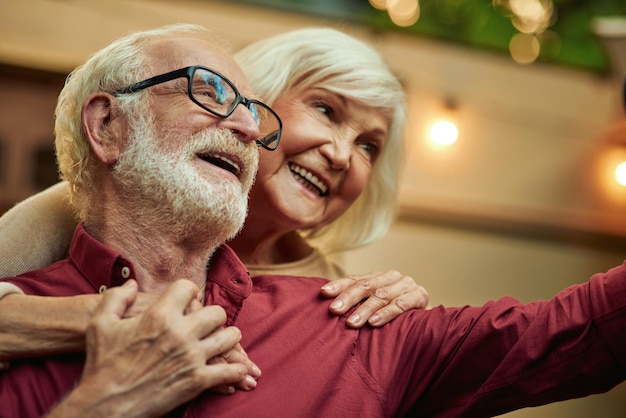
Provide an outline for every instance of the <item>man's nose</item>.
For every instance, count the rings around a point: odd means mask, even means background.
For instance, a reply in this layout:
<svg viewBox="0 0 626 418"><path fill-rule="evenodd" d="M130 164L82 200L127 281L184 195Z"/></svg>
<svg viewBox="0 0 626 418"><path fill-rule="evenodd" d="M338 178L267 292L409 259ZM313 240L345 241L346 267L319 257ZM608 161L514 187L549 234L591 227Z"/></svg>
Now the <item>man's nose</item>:
<svg viewBox="0 0 626 418"><path fill-rule="evenodd" d="M249 142L256 141L260 136L260 132L259 127L250 110L244 105L240 103L235 108L235 109L231 115L221 120L218 125L222 128L230 129L238 138L241 142Z"/></svg>

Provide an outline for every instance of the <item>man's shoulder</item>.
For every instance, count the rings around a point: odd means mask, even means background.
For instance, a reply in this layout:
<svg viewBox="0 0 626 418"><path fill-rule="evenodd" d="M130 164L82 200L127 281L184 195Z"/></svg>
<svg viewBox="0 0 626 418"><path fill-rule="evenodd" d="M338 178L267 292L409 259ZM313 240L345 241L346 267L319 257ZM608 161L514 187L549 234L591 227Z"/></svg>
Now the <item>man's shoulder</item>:
<svg viewBox="0 0 626 418"><path fill-rule="evenodd" d="M323 278L307 276L285 275L266 274L264 275L259 275L252 278L255 287L265 287L272 286L287 289L314 290L319 292L321 287L329 281Z"/></svg>
<svg viewBox="0 0 626 418"><path fill-rule="evenodd" d="M52 295L56 296L73 295L81 293L85 293L85 281L80 272L67 258L54 263L44 268L27 272L17 276L2 279L2 283L9 283L15 285L26 294L35 295Z"/></svg>

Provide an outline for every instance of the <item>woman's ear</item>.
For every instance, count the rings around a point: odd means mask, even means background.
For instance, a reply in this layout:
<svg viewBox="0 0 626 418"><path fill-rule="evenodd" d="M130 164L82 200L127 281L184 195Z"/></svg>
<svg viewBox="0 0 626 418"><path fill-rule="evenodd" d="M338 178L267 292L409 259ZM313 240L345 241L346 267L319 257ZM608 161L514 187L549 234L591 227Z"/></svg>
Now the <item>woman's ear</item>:
<svg viewBox="0 0 626 418"><path fill-rule="evenodd" d="M98 159L106 165L112 165L116 163L122 149L123 133L123 125L116 99L112 94L101 92L90 94L83 103L81 114L83 129L91 148Z"/></svg>

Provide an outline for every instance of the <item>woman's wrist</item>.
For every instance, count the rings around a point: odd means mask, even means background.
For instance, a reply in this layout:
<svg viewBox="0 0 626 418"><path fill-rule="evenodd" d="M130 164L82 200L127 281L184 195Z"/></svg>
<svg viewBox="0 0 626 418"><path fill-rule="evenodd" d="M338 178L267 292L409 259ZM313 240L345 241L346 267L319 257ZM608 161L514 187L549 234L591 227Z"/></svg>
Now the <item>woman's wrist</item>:
<svg viewBox="0 0 626 418"><path fill-rule="evenodd" d="M15 358L28 357L67 352L79 352L85 350L85 334L87 325L94 313L102 297L98 294L82 295L67 297L43 297L15 294L9 294L0 300L0 360L5 362Z"/></svg>

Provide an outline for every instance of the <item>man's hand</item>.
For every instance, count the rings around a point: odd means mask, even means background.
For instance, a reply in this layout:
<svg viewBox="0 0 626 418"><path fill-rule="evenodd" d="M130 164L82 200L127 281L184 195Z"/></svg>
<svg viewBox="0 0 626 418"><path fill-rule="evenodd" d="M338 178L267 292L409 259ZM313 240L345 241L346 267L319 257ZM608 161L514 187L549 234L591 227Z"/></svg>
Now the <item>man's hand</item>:
<svg viewBox="0 0 626 418"><path fill-rule="evenodd" d="M342 315L362 300L367 299L355 311L346 322L350 327L359 328L366 323L376 327L384 325L401 314L411 309L420 309L427 308L429 300L428 292L415 282L413 278L406 276L395 270L384 272L374 272L361 276L351 276L334 280L322 286L322 295L329 297L336 297L330 306L330 311L335 314Z"/></svg>
<svg viewBox="0 0 626 418"><path fill-rule="evenodd" d="M238 342L234 348L221 355L219 355L209 359L209 363L213 364L222 363L237 363L244 364L247 368L247 375L243 380L236 383L235 386L244 390L251 390L255 388L257 384L257 379L260 377L261 373L260 369L248 358L247 354L240 344ZM229 394L234 392L234 387L230 385L219 385L211 388L211 390L224 394ZM197 311L203 309L203 305L199 302L200 294L195 300L192 300L187 308L187 313Z"/></svg>
<svg viewBox="0 0 626 418"><path fill-rule="evenodd" d="M143 417L160 416L196 396L208 388L221 386L233 392L232 385L246 379L249 367L237 345L242 335L236 327L223 328L226 318L223 308L216 306L202 307L194 304L199 288L187 280L179 280L171 285L163 295L142 314L129 318L123 317L137 296L137 282L129 281L121 287L108 289L87 328L87 358L81 382L70 395L51 412L50 417L90 416Z"/></svg>

